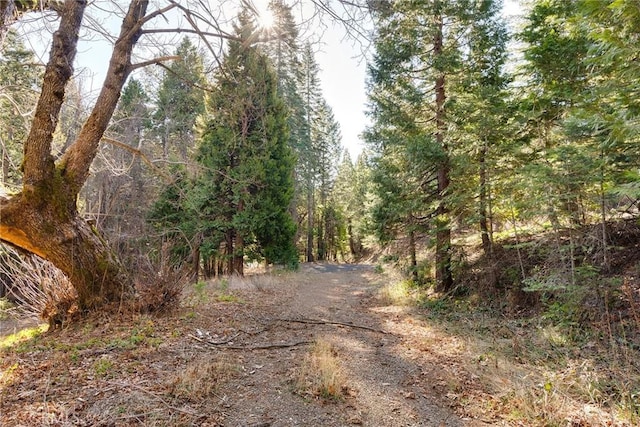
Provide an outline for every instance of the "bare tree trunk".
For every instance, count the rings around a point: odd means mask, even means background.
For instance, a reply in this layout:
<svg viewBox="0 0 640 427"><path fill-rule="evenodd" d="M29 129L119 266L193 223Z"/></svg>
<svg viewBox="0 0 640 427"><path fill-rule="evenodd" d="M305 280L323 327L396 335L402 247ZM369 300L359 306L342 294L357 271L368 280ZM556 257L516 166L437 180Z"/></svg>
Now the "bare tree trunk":
<svg viewBox="0 0 640 427"><path fill-rule="evenodd" d="M485 256L490 257L492 253L492 234L489 230L489 225L487 209L489 196L488 191L487 166L486 167L487 146L485 141L480 151L479 162L480 167L479 174L480 183L479 181L479 225L481 232L482 245Z"/></svg>
<svg viewBox="0 0 640 427"><path fill-rule="evenodd" d="M234 270L234 242L235 244L234 230L232 229L227 231L225 237L226 241L225 250L225 255L227 267L226 268L226 272L222 272L229 275L233 274Z"/></svg>
<svg viewBox="0 0 640 427"><path fill-rule="evenodd" d="M192 252L193 274L193 278L194 282L198 282L200 277L200 273L201 261L200 263L201 253L200 249L201 245L201 237L199 234L194 240L192 247Z"/></svg>
<svg viewBox="0 0 640 427"><path fill-rule="evenodd" d="M450 169L448 148L444 134L446 129L444 104L446 99L445 86L445 75L442 74L436 78L435 84L436 140L443 152L444 157L439 166L437 172L438 196L439 200L436 212L437 229L436 234L436 252L435 256L436 268L436 291L447 292L453 287L453 279L451 269L451 232L449 214L446 204L446 195L450 182ZM433 55L437 58L443 54L443 26L442 17L440 16L434 40ZM437 0L434 5L435 9L440 9L440 4Z"/></svg>
<svg viewBox="0 0 640 427"><path fill-rule="evenodd" d="M233 257L233 269L234 267L233 273L234 273L240 276L244 276L244 240L242 234L236 231L235 241L236 239Z"/></svg>
<svg viewBox="0 0 640 427"><path fill-rule="evenodd" d="M609 271L610 267L609 263L608 248L607 230L606 219L606 214L605 195L604 186L605 172L604 153L601 149L601 165L600 189L600 203L601 225L601 229L603 261L603 265L604 271Z"/></svg>
<svg viewBox="0 0 640 427"><path fill-rule="evenodd" d="M241 231L235 229L235 242L233 254L233 272L232 272L244 277L244 238ZM244 210L244 202L242 199L238 202L237 211L240 215ZM248 192L244 193L248 195Z"/></svg>
<svg viewBox="0 0 640 427"><path fill-rule="evenodd" d="M17 17L14 1L0 1L0 51L1 51L8 28L16 19Z"/></svg>
<svg viewBox="0 0 640 427"><path fill-rule="evenodd" d="M357 255L356 251L355 240L353 234L353 230L352 219L348 217L347 233L348 231L349 239L349 247L351 255L355 258Z"/></svg>
<svg viewBox="0 0 640 427"><path fill-rule="evenodd" d="M308 186L307 203L307 239L306 256L307 262L313 262L314 260L313 250L314 218L314 205L313 190L311 184Z"/></svg>
<svg viewBox="0 0 640 427"><path fill-rule="evenodd" d="M410 259L412 280L417 284L419 279L417 268L417 263L416 244L415 240L414 219L412 215L409 220L410 227L409 230Z"/></svg>

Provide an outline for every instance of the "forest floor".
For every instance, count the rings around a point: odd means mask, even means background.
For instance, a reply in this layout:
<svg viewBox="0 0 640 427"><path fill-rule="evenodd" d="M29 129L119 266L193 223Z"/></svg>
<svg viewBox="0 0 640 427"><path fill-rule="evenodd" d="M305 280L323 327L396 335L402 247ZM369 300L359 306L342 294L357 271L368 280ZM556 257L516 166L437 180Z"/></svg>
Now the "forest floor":
<svg viewBox="0 0 640 427"><path fill-rule="evenodd" d="M556 392L556 382L565 382L559 371L550 374L533 361L517 361L527 343L509 328L481 337L463 331L495 327L488 318L471 324L434 321L425 310L406 303L390 284L395 279L367 265L305 264L298 273L267 274L199 284L186 290L180 307L168 315L102 316L53 332L44 332L44 327L27 329L12 335L10 320L1 321L0 336L0 426L8 426L321 426L423 426L632 425L621 420L612 409L592 404L599 399L580 398L582 394ZM589 367L563 367L583 374Z"/></svg>

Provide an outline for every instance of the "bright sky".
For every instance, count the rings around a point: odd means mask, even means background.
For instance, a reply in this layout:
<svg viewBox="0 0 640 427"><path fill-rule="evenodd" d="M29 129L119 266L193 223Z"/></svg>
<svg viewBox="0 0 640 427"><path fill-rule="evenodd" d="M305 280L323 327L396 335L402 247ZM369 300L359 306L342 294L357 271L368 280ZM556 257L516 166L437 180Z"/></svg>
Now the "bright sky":
<svg viewBox="0 0 640 427"><path fill-rule="evenodd" d="M329 26L323 33L322 43L319 47L316 58L321 69L320 76L324 95L333 110L336 119L340 124L344 147L348 149L354 161L363 148L363 143L360 136L369 122L365 114L367 101L366 94L366 63L361 53L361 46L344 37L344 29L337 25ZM76 71L87 68L83 74L85 79L83 91L97 91L101 86L110 53L108 46L102 41L83 41L78 48ZM522 13L522 0L504 0L504 17L511 17ZM117 34L120 20L105 23L113 34ZM267 0L254 0L257 8L262 9ZM44 48L36 42L30 46L41 53ZM48 57L48 51L40 56L44 63ZM42 32L46 36L55 29L50 28Z"/></svg>
<svg viewBox="0 0 640 427"><path fill-rule="evenodd" d="M337 120L340 124L343 141L343 146L349 150L352 159L354 162L363 148L363 144L360 135L364 130L369 121L365 114L367 98L366 93L366 63L360 52L359 47L350 40L343 39L343 32L339 29L334 29L326 32L323 40L326 44L316 56L321 72L320 76L324 95L332 109Z"/></svg>

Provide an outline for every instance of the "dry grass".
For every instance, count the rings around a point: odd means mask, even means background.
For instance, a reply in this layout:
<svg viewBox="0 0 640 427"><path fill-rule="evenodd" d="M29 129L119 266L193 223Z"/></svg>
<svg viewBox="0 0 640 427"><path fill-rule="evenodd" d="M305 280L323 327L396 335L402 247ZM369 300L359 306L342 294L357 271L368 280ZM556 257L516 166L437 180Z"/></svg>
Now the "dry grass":
<svg viewBox="0 0 640 427"><path fill-rule="evenodd" d="M189 401L196 402L209 398L215 395L215 391L222 382L234 377L239 371L239 367L226 361L220 360L213 360L209 357L203 357L190 361L188 365L175 374L169 381L169 385L171 393L174 397L185 399Z"/></svg>
<svg viewBox="0 0 640 427"><path fill-rule="evenodd" d="M471 378L477 378L485 393L469 398L469 406L475 406L476 413L482 413L488 407L494 417L513 423L522 423L529 426L634 426L640 421L639 410L640 373L637 368L621 359L599 343L594 342L580 343L569 337L559 327L528 324L519 325L504 319L470 311L462 314L441 313L434 318L439 333L460 337L465 343L460 354L461 364Z"/></svg>
<svg viewBox="0 0 640 427"><path fill-rule="evenodd" d="M387 305L401 305L399 306L410 305L416 301L416 288L412 286L411 282L405 279L403 275L396 269L392 268L389 268L380 273L380 281L385 284L380 287L377 293L377 297L382 304Z"/></svg>
<svg viewBox="0 0 640 427"><path fill-rule="evenodd" d="M341 400L346 394L347 388L340 362L335 347L330 343L323 339L318 339L309 352L305 356L301 366L296 374L295 381L295 386L298 392L303 395L330 400Z"/></svg>

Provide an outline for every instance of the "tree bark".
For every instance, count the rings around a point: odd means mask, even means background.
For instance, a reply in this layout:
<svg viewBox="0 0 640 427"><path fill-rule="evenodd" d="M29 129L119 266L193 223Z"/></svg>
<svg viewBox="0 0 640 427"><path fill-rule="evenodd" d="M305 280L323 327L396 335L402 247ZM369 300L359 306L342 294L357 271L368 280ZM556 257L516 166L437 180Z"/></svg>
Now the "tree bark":
<svg viewBox="0 0 640 427"><path fill-rule="evenodd" d="M67 275L77 292L79 308L84 311L93 310L110 303L118 302L132 294L131 281L118 259L111 250L106 241L100 237L96 229L92 227L78 215L69 215L65 208L66 202L57 204L61 201L52 195L48 200L20 197L0 201L1 220L0 225L0 235L3 241L8 242L50 261Z"/></svg>
<svg viewBox="0 0 640 427"><path fill-rule="evenodd" d="M410 222L409 234L410 256L410 264L411 276L414 283L418 283L419 278L418 274L417 265L417 258L416 249L415 234L413 217L411 215Z"/></svg>
<svg viewBox="0 0 640 427"><path fill-rule="evenodd" d="M490 257L492 252L492 247L491 234L489 230L489 225L487 209L489 196L488 191L488 185L486 159L487 153L487 144L484 142L480 152L479 159L479 216L480 218L479 225L481 232L482 245L485 256Z"/></svg>
<svg viewBox="0 0 640 427"><path fill-rule="evenodd" d="M80 28L87 0L65 0L64 4L57 8L60 15L59 29L54 33L50 58L46 68L40 98L37 105L31 130L25 142L24 157L24 179L22 192L10 198L0 198L0 239L50 261L67 275L78 293L80 309L84 311L97 309L107 304L119 301L132 293L133 288L131 279L104 239L78 214L76 202L78 194L88 175L89 168L96 154L99 143L115 109L123 86L131 70L131 53L141 33L142 25L156 14L145 16L149 0L132 0L122 25L120 35L116 42L104 84L93 111L74 142L56 165L51 154L51 145L67 84L73 73L72 65L76 53Z"/></svg>
<svg viewBox="0 0 640 427"><path fill-rule="evenodd" d="M443 157L437 171L438 199L438 204L436 212L437 227L436 236L436 252L435 256L436 268L436 291L447 292L453 287L453 279L451 269L451 229L448 208L446 202L446 197L450 181L449 151L445 138L446 125L445 120L445 102L446 98L445 85L445 76L443 72L435 79L435 102L436 140L443 153ZM441 15L434 36L433 51L436 58L443 55L443 23ZM441 4L437 0L434 4L434 8L439 9Z"/></svg>
<svg viewBox="0 0 640 427"><path fill-rule="evenodd" d="M314 203L312 183L311 179L308 179L307 198L307 237L306 254L306 258L307 262L313 262L314 260L313 242L314 232Z"/></svg>

